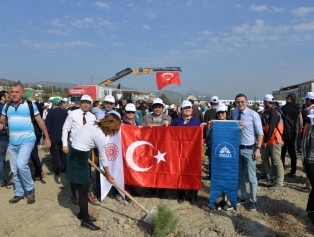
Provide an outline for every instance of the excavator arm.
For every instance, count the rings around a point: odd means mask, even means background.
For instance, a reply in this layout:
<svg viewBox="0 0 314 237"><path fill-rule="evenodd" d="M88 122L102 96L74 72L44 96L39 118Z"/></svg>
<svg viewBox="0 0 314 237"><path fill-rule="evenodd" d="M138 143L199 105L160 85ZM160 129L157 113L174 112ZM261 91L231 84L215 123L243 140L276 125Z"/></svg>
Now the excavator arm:
<svg viewBox="0 0 314 237"><path fill-rule="evenodd" d="M143 68L135 69L127 68L117 73L116 74L116 75L106 80L99 84L101 86L107 86L118 80L123 77L128 75L132 73L134 76L141 75L145 75L153 72L160 71L181 71L181 67L167 67L163 68Z"/></svg>

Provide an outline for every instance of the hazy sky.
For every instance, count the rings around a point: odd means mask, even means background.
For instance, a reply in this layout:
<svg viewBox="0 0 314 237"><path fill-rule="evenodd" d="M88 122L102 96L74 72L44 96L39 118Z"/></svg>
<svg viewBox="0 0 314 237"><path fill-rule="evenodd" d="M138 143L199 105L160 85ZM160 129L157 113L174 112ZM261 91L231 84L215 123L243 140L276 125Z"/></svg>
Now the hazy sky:
<svg viewBox="0 0 314 237"><path fill-rule="evenodd" d="M23 82L50 81L89 84L91 75L94 77L94 83L99 83L111 77L125 68L182 66L181 76L182 86L173 85L163 88L183 92L193 89L208 95L216 95L221 98L232 99L238 93L244 93L252 100L255 94L259 100L264 95L282 87L314 79L314 0L283 1L187 0L113 0L109 1L77 0L4 0L0 2L0 78L19 80ZM155 74L136 77L129 75L119 80L123 86L157 91Z"/></svg>

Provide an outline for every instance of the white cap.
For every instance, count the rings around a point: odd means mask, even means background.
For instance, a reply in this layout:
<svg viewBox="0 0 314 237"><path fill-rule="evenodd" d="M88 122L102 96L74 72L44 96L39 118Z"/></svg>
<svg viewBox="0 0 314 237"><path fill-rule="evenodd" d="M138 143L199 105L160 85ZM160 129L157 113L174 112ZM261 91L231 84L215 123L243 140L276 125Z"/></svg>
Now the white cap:
<svg viewBox="0 0 314 237"><path fill-rule="evenodd" d="M105 95L104 101L107 102L115 103L115 98L111 95L107 95L106 97Z"/></svg>
<svg viewBox="0 0 314 237"><path fill-rule="evenodd" d="M64 102L68 102L68 98L64 98L60 101Z"/></svg>
<svg viewBox="0 0 314 237"><path fill-rule="evenodd" d="M266 94L263 99L265 101L270 101L270 102L274 101L274 97L270 94Z"/></svg>
<svg viewBox="0 0 314 237"><path fill-rule="evenodd" d="M117 115L121 120L121 116L119 112L118 114L118 112L114 110L110 110L107 114L107 115L111 113Z"/></svg>
<svg viewBox="0 0 314 237"><path fill-rule="evenodd" d="M80 100L80 101L84 100L87 101L91 101L89 102L93 103L92 98L88 95L83 95Z"/></svg>
<svg viewBox="0 0 314 237"><path fill-rule="evenodd" d="M44 103L44 106L49 106L49 103Z"/></svg>
<svg viewBox="0 0 314 237"><path fill-rule="evenodd" d="M174 109L174 104L172 104L168 107L171 109Z"/></svg>
<svg viewBox="0 0 314 237"><path fill-rule="evenodd" d="M216 108L216 113L220 112L221 111L228 111L228 109L226 105L224 104L219 104Z"/></svg>
<svg viewBox="0 0 314 237"><path fill-rule="evenodd" d="M131 111L135 112L136 110L135 105L131 103L130 103L126 105L125 110L126 111Z"/></svg>
<svg viewBox="0 0 314 237"><path fill-rule="evenodd" d="M213 96L212 98L211 96L210 102L214 104L218 104L219 102L219 98L217 96Z"/></svg>
<svg viewBox="0 0 314 237"><path fill-rule="evenodd" d="M152 104L154 105L155 104L160 104L164 106L164 105L163 101L159 98L156 98L154 99Z"/></svg>
<svg viewBox="0 0 314 237"><path fill-rule="evenodd" d="M264 110L264 107L263 106L259 106L257 110L257 112L260 112Z"/></svg>
<svg viewBox="0 0 314 237"><path fill-rule="evenodd" d="M305 95L305 99L314 99L314 92L308 92L306 96Z"/></svg>
<svg viewBox="0 0 314 237"><path fill-rule="evenodd" d="M181 109L182 109L189 106L192 107L192 103L191 102L187 100L183 100L181 104Z"/></svg>

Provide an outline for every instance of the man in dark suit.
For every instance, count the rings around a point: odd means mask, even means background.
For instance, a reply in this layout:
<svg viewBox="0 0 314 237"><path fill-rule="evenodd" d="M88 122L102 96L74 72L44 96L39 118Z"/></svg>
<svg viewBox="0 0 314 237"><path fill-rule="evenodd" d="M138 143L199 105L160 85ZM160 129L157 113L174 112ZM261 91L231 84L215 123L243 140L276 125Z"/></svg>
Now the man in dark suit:
<svg viewBox="0 0 314 237"><path fill-rule="evenodd" d="M51 139L51 142L50 153L52 161L52 169L56 176L60 174L60 172L65 173L66 167L66 155L62 150L63 145L61 140L62 136L62 128L65 121L67 117L67 111L59 106L61 102L59 98L54 98L52 101L52 107L49 112L47 116L45 121L50 139Z"/></svg>

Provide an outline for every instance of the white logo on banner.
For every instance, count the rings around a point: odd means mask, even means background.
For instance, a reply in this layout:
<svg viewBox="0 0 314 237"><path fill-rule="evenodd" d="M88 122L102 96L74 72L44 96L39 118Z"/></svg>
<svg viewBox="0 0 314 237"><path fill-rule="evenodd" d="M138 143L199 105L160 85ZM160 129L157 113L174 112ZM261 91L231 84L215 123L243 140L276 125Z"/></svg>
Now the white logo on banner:
<svg viewBox="0 0 314 237"><path fill-rule="evenodd" d="M235 157L235 148L229 143L223 142L224 143L220 143L216 148L215 151L215 155L222 158L230 158Z"/></svg>

